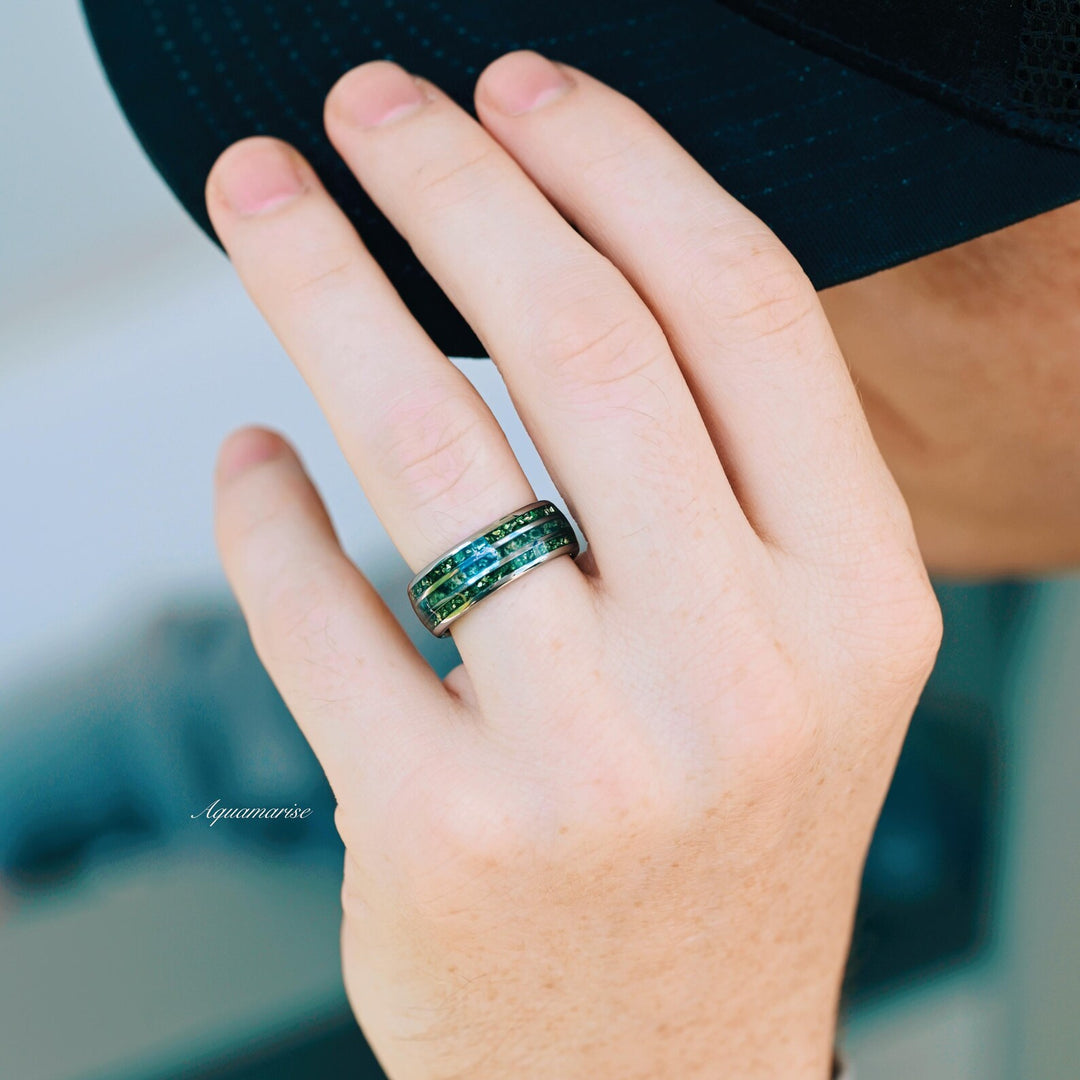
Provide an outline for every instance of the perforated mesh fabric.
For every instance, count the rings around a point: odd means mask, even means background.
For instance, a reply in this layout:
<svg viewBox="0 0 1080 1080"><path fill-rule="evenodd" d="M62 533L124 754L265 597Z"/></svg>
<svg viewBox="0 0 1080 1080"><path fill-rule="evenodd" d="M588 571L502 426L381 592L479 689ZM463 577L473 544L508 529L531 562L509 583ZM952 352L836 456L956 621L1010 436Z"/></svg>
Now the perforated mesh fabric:
<svg viewBox="0 0 1080 1080"><path fill-rule="evenodd" d="M1063 123L1080 122L1080 0L1023 0L1020 46L1016 74L1016 90L1019 103L1030 115Z"/></svg>
<svg viewBox="0 0 1080 1080"><path fill-rule="evenodd" d="M952 108L1034 140L1080 149L1080 0L794 0L723 0L724 4L797 41L894 84L901 85Z"/></svg>

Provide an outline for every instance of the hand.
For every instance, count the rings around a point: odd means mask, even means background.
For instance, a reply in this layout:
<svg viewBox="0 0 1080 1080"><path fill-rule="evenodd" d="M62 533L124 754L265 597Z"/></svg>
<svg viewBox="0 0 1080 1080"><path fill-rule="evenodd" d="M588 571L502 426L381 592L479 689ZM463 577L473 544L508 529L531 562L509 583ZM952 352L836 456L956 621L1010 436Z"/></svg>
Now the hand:
<svg viewBox="0 0 1080 1080"><path fill-rule="evenodd" d="M912 711L937 650L941 623L901 498L872 441L845 365L810 283L781 243L633 103L580 71L554 67L532 52L500 57L478 80L478 124L435 87L379 60L346 73L327 98L325 124L335 147L488 347L538 448L590 545L579 559L557 558L486 598L453 627L463 664L440 682L339 546L320 501L292 451L274 434L253 429L230 438L218 462L217 525L222 558L260 654L323 764L338 799L337 824L346 845L342 958L350 1003L391 1078L825 1078L862 861ZM309 166L285 143L257 136L226 149L207 180L211 218L246 287L307 379L373 506L413 570L535 496L485 404L421 331Z"/></svg>

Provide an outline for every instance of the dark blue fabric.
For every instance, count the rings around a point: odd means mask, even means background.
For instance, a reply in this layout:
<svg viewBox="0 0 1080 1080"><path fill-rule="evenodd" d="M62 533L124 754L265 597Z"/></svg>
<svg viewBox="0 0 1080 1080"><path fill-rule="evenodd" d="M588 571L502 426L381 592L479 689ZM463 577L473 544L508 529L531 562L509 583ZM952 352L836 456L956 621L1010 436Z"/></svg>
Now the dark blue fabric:
<svg viewBox="0 0 1080 1080"><path fill-rule="evenodd" d="M727 0L727 5L772 28L845 63L1007 129L1060 146L1080 148L1080 3L1074 0L876 0L872 5L859 0Z"/></svg>
<svg viewBox="0 0 1080 1080"><path fill-rule="evenodd" d="M573 4L311 0L300 5L268 0L134 0L83 0L88 22L115 94L153 164L206 233L215 239L203 202L204 179L217 155L234 140L261 132L285 138L308 157L429 334L451 356L483 356L485 349L405 244L370 202L323 135L321 119L325 93L342 73L366 59L390 58L434 81L468 108L479 71L504 51L527 46L586 70L642 103L730 192L761 217L791 249L819 289L869 274L1080 198L1080 153L1023 137L955 101L950 105L796 42L714 1L579 0ZM923 11L922 25L932 37L950 5L927 1L907 6ZM1017 0L986 1L985 11L1013 9ZM935 70L963 51L941 49ZM967 27L975 36L990 22Z"/></svg>

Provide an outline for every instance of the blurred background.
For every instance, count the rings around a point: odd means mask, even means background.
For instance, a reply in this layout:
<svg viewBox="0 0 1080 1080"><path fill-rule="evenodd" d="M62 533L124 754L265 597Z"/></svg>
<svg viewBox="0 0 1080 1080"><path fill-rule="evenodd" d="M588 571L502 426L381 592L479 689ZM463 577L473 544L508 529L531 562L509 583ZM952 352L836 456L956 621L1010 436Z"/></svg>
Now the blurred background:
<svg viewBox="0 0 1080 1080"><path fill-rule="evenodd" d="M0 469L0 1080L253 1080L381 1076L346 1008L337 953L341 854L326 782L253 654L217 563L211 532L210 474L219 440L236 425L257 420L287 432L308 462L347 545L440 672L454 665L453 644L430 639L402 604L408 573L362 498L307 391L218 252L189 220L145 159L113 102L74 1L7 5L0 47ZM947 624L942 656L918 711L868 861L846 996L846 1042L861 1079L1056 1080L1080 1074L1080 587L1078 580L937 585ZM494 406L543 498L554 494L489 362L457 361ZM223 821L213 827L198 814L217 799L224 806L310 806L305 820Z"/></svg>

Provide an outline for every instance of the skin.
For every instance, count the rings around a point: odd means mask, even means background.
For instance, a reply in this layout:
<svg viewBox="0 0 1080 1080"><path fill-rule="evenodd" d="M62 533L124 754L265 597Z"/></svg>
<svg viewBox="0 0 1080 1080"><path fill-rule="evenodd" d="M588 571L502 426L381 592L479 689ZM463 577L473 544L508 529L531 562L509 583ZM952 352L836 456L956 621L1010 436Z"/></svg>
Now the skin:
<svg viewBox="0 0 1080 1080"><path fill-rule="evenodd" d="M278 434L246 428L223 445L216 475L216 526L223 562L262 658L324 766L338 800L337 825L346 845L341 946L349 1000L385 1070L395 1080L827 1078L838 1000L863 859L910 717L939 645L941 624L903 498L878 451L835 338L809 280L766 227L730 197L638 107L587 75L523 51L497 59L477 81L478 124L429 83L380 60L345 74L326 99L325 126L336 149L481 336L590 547L580 559L557 558L484 600L452 630L464 663L440 682L342 549L298 458ZM534 495L485 404L417 326L318 179L292 147L261 136L228 147L207 179L207 208L243 282L310 385L372 505L413 570Z"/></svg>
<svg viewBox="0 0 1080 1080"><path fill-rule="evenodd" d="M1080 403L1080 204L1074 203L935 254L823 292L820 299L853 373L875 437L909 504L924 558L931 570L965 577L1055 570L1080 564L1080 446L1076 434Z"/></svg>

